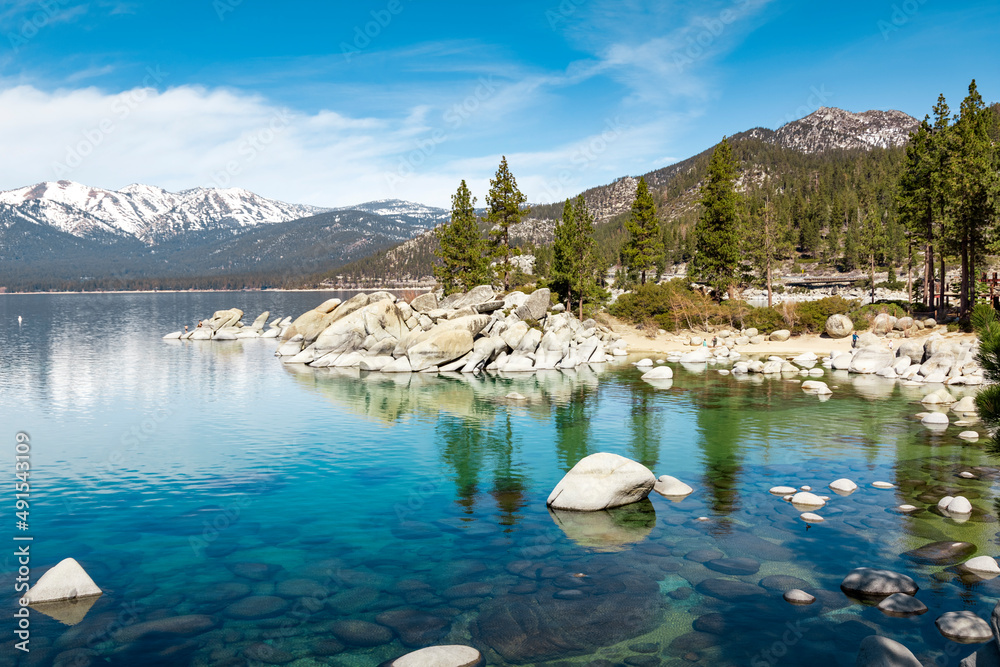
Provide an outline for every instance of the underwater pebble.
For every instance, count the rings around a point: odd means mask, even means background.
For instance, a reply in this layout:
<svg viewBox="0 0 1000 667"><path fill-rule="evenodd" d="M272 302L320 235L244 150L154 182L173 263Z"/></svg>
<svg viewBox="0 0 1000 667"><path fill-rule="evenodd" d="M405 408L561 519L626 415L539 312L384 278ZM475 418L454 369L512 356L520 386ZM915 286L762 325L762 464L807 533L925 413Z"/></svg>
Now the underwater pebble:
<svg viewBox="0 0 1000 667"><path fill-rule="evenodd" d="M882 481L877 481L872 483L873 487L881 489L890 489L894 488L894 484L888 482Z"/></svg>
<svg viewBox="0 0 1000 667"><path fill-rule="evenodd" d="M819 523L824 521L824 518L814 513L807 513L800 514L800 518L804 521L808 523Z"/></svg>
<svg viewBox="0 0 1000 667"><path fill-rule="evenodd" d="M907 504L899 505L898 509L903 512L912 512L917 510L918 508L915 506Z"/></svg>
<svg viewBox="0 0 1000 667"><path fill-rule="evenodd" d="M811 604L815 601L816 597L800 589L793 589L788 591L783 594L783 598L788 602L792 604L806 605Z"/></svg>
<svg viewBox="0 0 1000 667"><path fill-rule="evenodd" d="M965 431L960 433L958 437L967 440L978 440L979 436L978 432L972 431Z"/></svg>
<svg viewBox="0 0 1000 667"><path fill-rule="evenodd" d="M976 475L972 473L967 471L959 472L959 476L967 479L977 479Z"/></svg>
<svg viewBox="0 0 1000 667"><path fill-rule="evenodd" d="M770 493L776 495L780 495L782 496L795 493L796 489L792 487L784 486L774 486L769 491Z"/></svg>

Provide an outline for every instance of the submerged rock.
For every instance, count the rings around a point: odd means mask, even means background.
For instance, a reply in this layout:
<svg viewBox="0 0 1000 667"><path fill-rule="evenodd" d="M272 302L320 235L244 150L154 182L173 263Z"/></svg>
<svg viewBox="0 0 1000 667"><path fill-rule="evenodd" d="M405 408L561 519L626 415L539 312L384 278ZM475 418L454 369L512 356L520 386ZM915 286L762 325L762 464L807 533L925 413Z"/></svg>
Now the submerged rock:
<svg viewBox="0 0 1000 667"><path fill-rule="evenodd" d="M659 494L666 497L685 497L693 492L692 487L674 477L667 475L661 475L654 484L653 490Z"/></svg>
<svg viewBox="0 0 1000 667"><path fill-rule="evenodd" d="M957 611L953 612L947 612L938 617L935 624L941 634L947 638L960 643L981 643L993 639L993 630L987 622L971 611Z"/></svg>
<svg viewBox="0 0 1000 667"><path fill-rule="evenodd" d="M877 608L887 615L901 617L919 615L928 611L927 607L924 603L912 596L902 593L897 593L887 597L878 604Z"/></svg>
<svg viewBox="0 0 1000 667"><path fill-rule="evenodd" d="M870 635L862 640L857 658L854 667L922 667L922 663L914 656L912 652L903 645L891 639L875 635Z"/></svg>
<svg viewBox="0 0 1000 667"><path fill-rule="evenodd" d="M808 605L814 603L816 598L812 595L800 589L793 589L786 591L783 595L783 599L791 604L802 605Z"/></svg>
<svg viewBox="0 0 1000 667"><path fill-rule="evenodd" d="M584 512L559 510L549 507L551 518L569 538L579 545L596 552L615 552L623 550L646 539L656 525L656 514L652 504L647 498L642 501L605 510Z"/></svg>
<svg viewBox="0 0 1000 667"><path fill-rule="evenodd" d="M637 502L646 498L657 480L645 466L619 455L610 453L598 453L586 457L577 463L554 488L547 501L547 505L555 509L578 511L598 511Z"/></svg>
<svg viewBox="0 0 1000 667"><path fill-rule="evenodd" d="M912 578L906 575L891 571L864 567L854 569L845 577L840 586L843 592L854 597L868 597L877 598L886 597L895 593L915 594L919 588Z"/></svg>
<svg viewBox="0 0 1000 667"><path fill-rule="evenodd" d="M484 664L482 655L477 649L462 645L444 645L442 646L433 646L409 653L399 658L383 663L379 667L478 667Z"/></svg>
<svg viewBox="0 0 1000 667"><path fill-rule="evenodd" d="M967 542L940 541L930 543L918 548L902 553L903 557L918 563L938 565L950 565L958 563L966 559L977 550L976 545Z"/></svg>

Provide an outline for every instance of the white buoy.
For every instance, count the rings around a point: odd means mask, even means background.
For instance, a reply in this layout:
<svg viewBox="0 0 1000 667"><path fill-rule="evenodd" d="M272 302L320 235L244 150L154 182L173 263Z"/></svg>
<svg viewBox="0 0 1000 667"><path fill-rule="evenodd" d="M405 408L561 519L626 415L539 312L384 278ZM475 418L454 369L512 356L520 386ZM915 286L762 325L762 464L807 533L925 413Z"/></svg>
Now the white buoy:
<svg viewBox="0 0 1000 667"><path fill-rule="evenodd" d="M18 320L19 328L22 324L22 316L19 315L18 318Z"/></svg>

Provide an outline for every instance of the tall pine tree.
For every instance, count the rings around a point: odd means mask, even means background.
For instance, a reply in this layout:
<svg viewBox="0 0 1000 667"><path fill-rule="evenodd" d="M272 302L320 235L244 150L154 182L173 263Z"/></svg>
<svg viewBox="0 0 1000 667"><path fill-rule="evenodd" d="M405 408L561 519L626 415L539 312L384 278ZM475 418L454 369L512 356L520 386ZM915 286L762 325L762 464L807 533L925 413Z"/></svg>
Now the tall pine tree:
<svg viewBox="0 0 1000 667"><path fill-rule="evenodd" d="M468 188L463 179L456 193L452 198L452 212L451 221L437 228L435 232L441 248L436 252L442 263L434 267L434 275L442 284L446 294L467 290L491 280L490 261L485 242L481 235L475 210L475 199Z"/></svg>
<svg viewBox="0 0 1000 667"><path fill-rule="evenodd" d="M641 283L645 284L647 271L659 260L662 253L662 234L656 212L656 204L644 178L640 178L630 216L624 223L629 236L622 252L624 264L629 272L638 271L641 275Z"/></svg>
<svg viewBox="0 0 1000 667"><path fill-rule="evenodd" d="M503 274L503 286L506 291L510 288L510 277L512 266L511 258L519 254L518 249L512 246L510 238L511 227L520 223L523 216L529 213L530 209L522 208L527 201L526 196L521 193L514 178L509 169L505 155L503 156L495 177L490 181L491 187L486 200L489 210L487 219L491 226L490 239L492 254L498 261L498 270Z"/></svg>
<svg viewBox="0 0 1000 667"><path fill-rule="evenodd" d="M556 225L553 252L553 267L554 285L558 293L566 298L567 310L572 310L575 295L581 319L585 300L594 294L596 287L594 276L598 264L595 249L593 219L581 194L574 203L566 199L562 219Z"/></svg>
<svg viewBox="0 0 1000 667"><path fill-rule="evenodd" d="M723 139L713 153L708 169L707 181L702 189L701 203L703 210L695 230L697 238L696 253L689 267L691 277L711 285L717 292L718 297L738 286L741 275L741 264L739 221L740 198L735 189L737 169L732 149L728 139Z"/></svg>

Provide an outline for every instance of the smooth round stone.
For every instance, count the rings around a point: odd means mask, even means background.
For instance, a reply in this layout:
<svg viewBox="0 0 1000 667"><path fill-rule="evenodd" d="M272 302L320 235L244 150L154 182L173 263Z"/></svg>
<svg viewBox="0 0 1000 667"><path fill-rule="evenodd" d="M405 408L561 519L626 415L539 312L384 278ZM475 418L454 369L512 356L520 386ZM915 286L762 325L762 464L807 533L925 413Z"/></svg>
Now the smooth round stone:
<svg viewBox="0 0 1000 667"><path fill-rule="evenodd" d="M445 645L428 647L407 654L388 663L386 667L475 667L483 662L482 656L477 649L462 645Z"/></svg>
<svg viewBox="0 0 1000 667"><path fill-rule="evenodd" d="M856 661L854 667L922 667L922 664L907 647L889 638L872 634L866 637L861 641Z"/></svg>
<svg viewBox="0 0 1000 667"><path fill-rule="evenodd" d="M919 615L928 611L927 607L924 603L912 596L902 593L896 593L882 600L877 606L878 609L887 615L901 617Z"/></svg>
<svg viewBox="0 0 1000 667"><path fill-rule="evenodd" d="M800 519L801 519L807 523L820 523L826 520L824 518L814 513L807 512L800 515Z"/></svg>
<svg viewBox="0 0 1000 667"><path fill-rule="evenodd" d="M748 558L721 558L705 562L704 565L708 568L724 574L735 575L749 575L757 573L760 568L760 563L755 560Z"/></svg>
<svg viewBox="0 0 1000 667"><path fill-rule="evenodd" d="M776 486L769 489L769 492L774 495L783 496L790 494L794 494L797 490L793 487L785 486Z"/></svg>
<svg viewBox="0 0 1000 667"><path fill-rule="evenodd" d="M958 514L960 515L971 514L972 510L972 506L968 499L963 496L957 496L950 501L945 509L950 514Z"/></svg>
<svg viewBox="0 0 1000 667"><path fill-rule="evenodd" d="M704 517L699 517L695 520L701 522L706 522L710 521L710 517L706 517L702 516Z"/></svg>
<svg viewBox="0 0 1000 667"><path fill-rule="evenodd" d="M977 479L976 475L972 473L967 471L962 471L964 472L959 473L959 476L966 479Z"/></svg>
<svg viewBox="0 0 1000 667"><path fill-rule="evenodd" d="M976 545L967 542L945 541L936 541L903 553L902 556L915 562L934 565L950 565L958 563L966 559L977 550Z"/></svg>
<svg viewBox="0 0 1000 667"><path fill-rule="evenodd" d="M873 488L884 489L894 489L894 484L888 482L882 481L876 481L872 483Z"/></svg>
<svg viewBox="0 0 1000 667"><path fill-rule="evenodd" d="M760 580L759 585L769 590L785 592L797 588L803 588L810 587L809 582L790 575L769 575Z"/></svg>
<svg viewBox="0 0 1000 667"><path fill-rule="evenodd" d="M957 436L962 439L971 441L978 440L979 434L975 431L963 431Z"/></svg>
<svg viewBox="0 0 1000 667"><path fill-rule="evenodd" d="M716 612L712 612L699 616L692 624L693 629L698 632L719 635L723 635L727 633L728 629L728 625L724 615Z"/></svg>
<svg viewBox="0 0 1000 667"><path fill-rule="evenodd" d="M523 395L517 392L511 392L504 397L508 400L517 401L524 401L527 399Z"/></svg>
<svg viewBox="0 0 1000 667"><path fill-rule="evenodd" d="M793 506L805 508L817 508L822 507L827 503L821 497L806 491L802 491L794 494L790 501L793 505Z"/></svg>
<svg viewBox="0 0 1000 667"><path fill-rule="evenodd" d="M274 596L251 596L230 605L223 611L224 615L237 619L257 619L275 616L281 613L287 608L288 604L283 598Z"/></svg>
<svg viewBox="0 0 1000 667"><path fill-rule="evenodd" d="M989 556L980 556L968 560L961 566L965 569L976 573L980 573L992 576L1000 575L1000 567L995 559Z"/></svg>
<svg viewBox="0 0 1000 667"><path fill-rule="evenodd" d="M938 617L935 623L940 633L945 637L959 643L981 643L989 641L993 638L992 629L988 623L971 611L957 611L955 612L947 612Z"/></svg>
<svg viewBox="0 0 1000 667"><path fill-rule="evenodd" d="M932 412L931 413L927 413L921 418L921 422L926 425L937 426L947 426L949 423L949 418L945 413Z"/></svg>
<svg viewBox="0 0 1000 667"><path fill-rule="evenodd" d="M937 504L938 509L943 510L947 510L948 506L955 497L949 496L945 496L938 501Z"/></svg>
<svg viewBox="0 0 1000 667"><path fill-rule="evenodd" d="M813 490L811 486L804 485L804 486L799 487L799 490L802 491L810 492Z"/></svg>
<svg viewBox="0 0 1000 667"><path fill-rule="evenodd" d="M693 491L692 487L674 477L667 475L661 475L654 484L653 490L659 494L668 497L684 497L691 494Z"/></svg>
<svg viewBox="0 0 1000 667"><path fill-rule="evenodd" d="M812 604L816 599L814 596L800 589L792 589L783 593L783 599L791 604L802 605Z"/></svg>
<svg viewBox="0 0 1000 667"><path fill-rule="evenodd" d="M243 651L243 656L251 661L266 664L285 664L291 662L295 659L292 654L278 647L262 642L256 642L246 647Z"/></svg>
<svg viewBox="0 0 1000 667"><path fill-rule="evenodd" d="M710 561L717 560L725 558L725 554L722 552L715 549L697 549L687 553L684 557L687 560L698 563L706 563Z"/></svg>
<svg viewBox="0 0 1000 667"><path fill-rule="evenodd" d="M913 512L918 510L919 508L915 506L907 504L898 506L899 511L907 513Z"/></svg>
<svg viewBox="0 0 1000 667"><path fill-rule="evenodd" d="M362 620L338 620L331 625L331 630L338 640L349 645L363 647L372 647L390 643L393 639L393 632L386 627Z"/></svg>
<svg viewBox="0 0 1000 667"><path fill-rule="evenodd" d="M919 588L912 578L906 575L891 571L863 567L852 570L841 583L841 588L846 594L865 597L885 597L895 593L915 594Z"/></svg>
<svg viewBox="0 0 1000 667"><path fill-rule="evenodd" d="M737 580L717 578L702 580L695 588L700 594L725 600L737 600L764 594L764 590L758 586Z"/></svg>
<svg viewBox="0 0 1000 667"><path fill-rule="evenodd" d="M858 487L856 483L849 479L845 478L841 478L829 484L829 488L835 492L838 493L848 494L854 492Z"/></svg>

